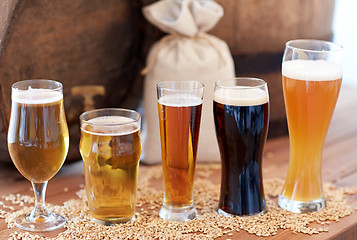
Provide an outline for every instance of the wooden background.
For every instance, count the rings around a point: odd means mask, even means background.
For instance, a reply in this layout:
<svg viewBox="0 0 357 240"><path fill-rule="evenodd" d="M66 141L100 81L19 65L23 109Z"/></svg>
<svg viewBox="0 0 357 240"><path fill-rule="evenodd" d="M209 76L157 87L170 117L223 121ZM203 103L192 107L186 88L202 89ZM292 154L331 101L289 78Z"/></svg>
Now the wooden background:
<svg viewBox="0 0 357 240"><path fill-rule="evenodd" d="M139 74L144 67L147 54L151 45L165 35L145 20L141 12L142 7L154 2L156 0L50 0L0 0L0 161L10 162L6 141L6 135L10 110L11 85L19 80L41 78L61 81L64 85L64 98L70 133L70 145L68 161L80 160L78 148L79 138L79 116L82 112L91 108L109 107L136 108L140 107L144 77ZM287 134L280 72L281 60L285 42L294 38L308 38L331 39L332 35L331 25L335 0L248 0L216 0L225 9L225 14L211 33L226 41L230 47L235 63L237 75L259 77L267 81L269 86L271 109L271 116L269 138Z"/></svg>

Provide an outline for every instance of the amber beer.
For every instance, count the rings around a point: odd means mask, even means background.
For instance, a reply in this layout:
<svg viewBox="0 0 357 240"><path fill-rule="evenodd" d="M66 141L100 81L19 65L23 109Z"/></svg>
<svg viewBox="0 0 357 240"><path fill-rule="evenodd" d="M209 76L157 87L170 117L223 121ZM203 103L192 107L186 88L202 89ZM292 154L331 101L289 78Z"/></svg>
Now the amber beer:
<svg viewBox="0 0 357 240"><path fill-rule="evenodd" d="M10 155L16 167L23 176L34 183L41 183L49 180L59 171L66 157L69 145L69 138L66 120L64 115L63 98L62 93L48 89L30 89L22 91L15 91L12 95L12 106L8 137L8 146Z"/></svg>
<svg viewBox="0 0 357 240"><path fill-rule="evenodd" d="M213 107L217 139L220 151L222 168L221 177L221 187L220 198L218 208L218 213L225 216L237 215L242 216L255 215L264 213L266 206L264 194L262 172L262 164L263 152L268 130L269 116L269 105L267 87L265 82L261 79L245 78L237 78L232 80L218 81L215 88Z"/></svg>
<svg viewBox="0 0 357 240"><path fill-rule="evenodd" d="M133 219L135 211L139 161L142 148L140 134L140 121L139 114L133 111L125 110L107 110L106 115L102 116L101 110L95 110L96 115L92 115L88 112L81 116L82 121L81 132L80 150L84 163L85 183L88 201L89 213L93 221L105 224L110 224L118 222L125 222ZM121 116L122 112L133 115L138 119L134 119L128 115Z"/></svg>
<svg viewBox="0 0 357 240"><path fill-rule="evenodd" d="M193 94L187 89L188 93L185 92L185 89L180 89L183 91L176 91L168 92L167 96L164 92L161 96L159 93L158 104L159 120L161 141L162 159L162 164L164 183L164 201L163 206L160 212L160 216L165 219L183 221L196 218L197 214L193 201L193 189L195 168L201 116L203 92L203 85L199 84L199 95Z"/></svg>
<svg viewBox="0 0 357 240"><path fill-rule="evenodd" d="M339 94L342 80L341 56L342 54L340 46L329 42L316 40L293 40L286 44L282 67L282 81L289 133L290 148L289 165L288 171L283 189L278 202L280 207L293 212L305 212L318 211L325 207L325 199L323 193L323 188L321 172L321 164L323 147L330 123Z"/></svg>
<svg viewBox="0 0 357 240"><path fill-rule="evenodd" d="M321 176L321 159L324 143L339 94L342 80L342 75L341 68L336 64L325 61L296 60L283 62L283 86L289 130L290 140L290 159L289 168L282 196L296 201L309 202L323 197L322 181ZM304 68L304 72L300 71Z"/></svg>

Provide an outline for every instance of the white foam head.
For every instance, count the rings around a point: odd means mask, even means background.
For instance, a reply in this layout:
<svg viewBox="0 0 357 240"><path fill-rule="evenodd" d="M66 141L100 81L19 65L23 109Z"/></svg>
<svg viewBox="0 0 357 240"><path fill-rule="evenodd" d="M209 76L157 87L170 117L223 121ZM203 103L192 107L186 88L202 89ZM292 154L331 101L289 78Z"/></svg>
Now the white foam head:
<svg viewBox="0 0 357 240"><path fill-rule="evenodd" d="M285 61L282 65L282 75L289 78L308 81L327 81L334 80L342 78L342 67L336 63L324 60L303 60L299 59L297 60Z"/></svg>
<svg viewBox="0 0 357 240"><path fill-rule="evenodd" d="M201 98L194 95L188 94L168 94L170 95L165 95L159 98L158 102L161 104L166 106L179 107L184 107L197 106L203 103Z"/></svg>
<svg viewBox="0 0 357 240"><path fill-rule="evenodd" d="M140 127L140 123L130 118L121 116L103 116L88 120L86 123L83 123L82 128L83 131L96 135L109 136L116 136L125 135L139 131Z"/></svg>
<svg viewBox="0 0 357 240"><path fill-rule="evenodd" d="M266 91L262 89L258 88L252 88L248 87L244 88L240 87L233 87L229 88L220 88L214 91L214 101L218 102L219 103L227 105L240 106L253 106L260 105L264 104L268 102L268 96Z"/></svg>
<svg viewBox="0 0 357 240"><path fill-rule="evenodd" d="M62 92L57 91L49 89L34 89L30 87L26 90L13 89L12 92L12 101L19 103L28 104L46 104L55 102L59 101L64 98Z"/></svg>

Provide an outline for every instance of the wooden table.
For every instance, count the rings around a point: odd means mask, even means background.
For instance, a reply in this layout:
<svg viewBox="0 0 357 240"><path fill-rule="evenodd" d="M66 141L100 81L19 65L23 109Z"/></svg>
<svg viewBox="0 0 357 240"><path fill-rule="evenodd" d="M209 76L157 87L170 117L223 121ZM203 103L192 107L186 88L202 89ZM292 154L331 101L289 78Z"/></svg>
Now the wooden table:
<svg viewBox="0 0 357 240"><path fill-rule="evenodd" d="M328 134L323 155L323 168L322 170L324 182L333 182L338 186L357 186L357 126L355 118L357 115L357 92L355 88L343 87ZM70 165L65 165L57 175L49 183L45 201L55 204L61 204L65 201L72 198L76 198L75 193L80 189L80 185L84 183L82 166L81 162ZM357 239L357 195L349 199L349 203L354 209L353 213L337 222L332 222L329 226L329 232L310 236L302 234L292 234L289 230L279 231L277 235L266 239ZM266 145L264 157L264 178L284 178L286 174L288 163L289 146L288 137L283 137L275 139L269 139ZM29 182L22 177L12 165L0 165L0 195L6 195L12 193L18 193L32 195ZM8 229L3 219L0 219L0 239L7 239L10 233L16 231L21 232L18 228ZM259 239L259 238L244 231L240 231L232 236L224 236L222 239L228 238L233 239ZM55 237L60 231L39 234L43 236ZM214 176L214 181L219 181L219 171ZM151 167L145 166L140 166L142 172ZM64 192L63 188L68 188L68 191ZM159 185L162 183L154 183Z"/></svg>

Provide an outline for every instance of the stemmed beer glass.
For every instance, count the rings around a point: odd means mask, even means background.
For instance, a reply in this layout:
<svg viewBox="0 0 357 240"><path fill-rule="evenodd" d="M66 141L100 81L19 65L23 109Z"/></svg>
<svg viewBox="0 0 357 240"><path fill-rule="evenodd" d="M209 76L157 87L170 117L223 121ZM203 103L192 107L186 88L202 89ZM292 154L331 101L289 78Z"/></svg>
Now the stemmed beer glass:
<svg viewBox="0 0 357 240"><path fill-rule="evenodd" d="M336 44L330 42L317 40L302 40L293 40L286 43L282 66L282 76L285 105L289 130L290 150L290 156L288 173L282 193L279 198L279 206L287 210L298 213L305 212L318 211L325 207L325 200L323 193L321 171L321 160L324 143L339 94L342 80L342 69L341 65L342 55L342 47Z"/></svg>
<svg viewBox="0 0 357 240"><path fill-rule="evenodd" d="M49 212L45 205L45 194L48 181L59 171L67 155L69 144L69 136L64 109L62 84L58 82L50 80L25 80L13 84L12 89L12 103L10 121L8 133L8 146L10 155L14 164L21 174L32 183L35 195L35 206L32 212L28 214L20 215L15 222L19 228L30 231L50 231L64 226L65 222L64 217Z"/></svg>

